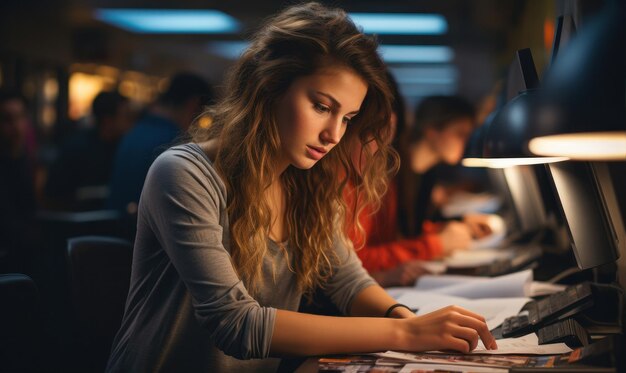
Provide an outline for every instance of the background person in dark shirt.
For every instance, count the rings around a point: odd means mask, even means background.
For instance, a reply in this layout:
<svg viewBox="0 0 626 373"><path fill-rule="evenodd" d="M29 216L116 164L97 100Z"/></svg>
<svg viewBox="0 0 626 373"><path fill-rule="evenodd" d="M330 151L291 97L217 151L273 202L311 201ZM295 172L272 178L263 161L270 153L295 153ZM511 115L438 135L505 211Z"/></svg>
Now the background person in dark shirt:
<svg viewBox="0 0 626 373"><path fill-rule="evenodd" d="M178 137L185 132L193 121L202 111L203 107L213 101L213 92L211 86L200 76L189 73L181 73L174 76L171 80L168 88L158 100L136 124L133 128L123 139L117 151L110 186L110 196L107 203L108 207L126 214L134 215L148 170L154 159L175 142Z"/></svg>
<svg viewBox="0 0 626 373"><path fill-rule="evenodd" d="M427 211L431 202L431 196L435 181L434 167L441 163L452 165L457 164L462 158L466 143L472 130L475 126L475 110L471 103L459 96L431 96L422 100L416 109L414 125L404 134L400 138L399 152L402 160L398 178L398 191L399 221L402 234L407 237L411 237L421 234L427 215ZM455 247L462 248L469 246L472 236L472 225L453 221L448 223L444 226L443 231L447 231L447 237L453 241L447 244Z"/></svg>
<svg viewBox="0 0 626 373"><path fill-rule="evenodd" d="M71 135L63 142L59 150L59 156L50 168L45 190L47 207L62 210L90 210L102 208L105 200L108 196L108 186L112 171L115 154L120 140L132 124L132 116L128 99L116 92L101 92L95 98L92 104L92 114L96 126L86 129L82 129Z"/></svg>

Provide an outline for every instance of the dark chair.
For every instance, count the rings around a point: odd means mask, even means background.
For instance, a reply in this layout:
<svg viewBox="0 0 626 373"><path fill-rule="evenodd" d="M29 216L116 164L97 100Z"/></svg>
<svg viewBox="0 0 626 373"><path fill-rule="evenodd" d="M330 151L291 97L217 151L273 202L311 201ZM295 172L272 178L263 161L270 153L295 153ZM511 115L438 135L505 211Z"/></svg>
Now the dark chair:
<svg viewBox="0 0 626 373"><path fill-rule="evenodd" d="M0 274L0 372L35 372L40 370L38 364L42 363L41 348L42 337L41 328L42 323L40 315L38 291L34 282L30 277L23 274Z"/></svg>
<svg viewBox="0 0 626 373"><path fill-rule="evenodd" d="M67 260L72 302L74 313L74 333L77 345L81 352L80 360L75 362L81 372L102 372L105 367L110 351L113 338L120 326L129 287L132 257L132 244L128 241L117 238L101 236L86 236L68 239Z"/></svg>

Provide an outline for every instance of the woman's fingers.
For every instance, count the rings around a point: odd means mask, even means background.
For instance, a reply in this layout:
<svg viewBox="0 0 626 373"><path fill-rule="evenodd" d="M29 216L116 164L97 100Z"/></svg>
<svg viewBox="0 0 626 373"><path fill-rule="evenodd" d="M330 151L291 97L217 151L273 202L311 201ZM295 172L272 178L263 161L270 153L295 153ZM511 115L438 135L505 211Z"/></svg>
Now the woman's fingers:
<svg viewBox="0 0 626 373"><path fill-rule="evenodd" d="M480 338L483 342L484 346L488 349L496 349L497 345L494 337L491 333L485 321L478 320L477 318L465 315L460 315L460 318L458 322L459 326L470 328L475 331Z"/></svg>
<svg viewBox="0 0 626 373"><path fill-rule="evenodd" d="M479 336L478 332L474 329L467 327L459 327L454 333L454 337L462 339L465 343L465 347L467 350L462 352L469 352L475 349L478 344Z"/></svg>

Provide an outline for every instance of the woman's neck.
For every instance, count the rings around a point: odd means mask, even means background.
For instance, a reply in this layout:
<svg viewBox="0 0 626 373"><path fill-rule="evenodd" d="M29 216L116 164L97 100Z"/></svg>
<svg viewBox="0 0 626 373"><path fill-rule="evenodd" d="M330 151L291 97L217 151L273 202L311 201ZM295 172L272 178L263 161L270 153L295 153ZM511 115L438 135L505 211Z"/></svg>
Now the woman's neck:
<svg viewBox="0 0 626 373"><path fill-rule="evenodd" d="M423 174L440 162L440 158L438 155L428 143L425 139L423 139L409 146L410 167L412 171L419 174Z"/></svg>
<svg viewBox="0 0 626 373"><path fill-rule="evenodd" d="M265 197L270 209L271 217L270 238L276 242L284 242L287 238L287 233L285 227L284 220L286 205L286 197L281 180L278 178L273 181L266 191Z"/></svg>

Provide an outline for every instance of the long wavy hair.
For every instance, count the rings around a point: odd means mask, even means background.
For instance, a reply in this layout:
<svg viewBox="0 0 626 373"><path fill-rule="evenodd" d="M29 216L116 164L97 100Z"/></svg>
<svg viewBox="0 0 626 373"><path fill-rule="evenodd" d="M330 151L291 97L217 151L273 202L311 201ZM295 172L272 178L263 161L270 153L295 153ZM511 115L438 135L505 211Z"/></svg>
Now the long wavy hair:
<svg viewBox="0 0 626 373"><path fill-rule="evenodd" d="M224 97L208 111L214 122L208 129L192 131L193 141L201 142L216 138L218 145L214 165L226 184L228 196L227 207L230 225L230 253L235 268L249 290L253 293L261 286L263 257L269 255L268 242L272 222L270 207L264 195L272 180L273 163L282 149L276 120L277 102L296 79L313 74L324 67L337 66L349 68L367 83L368 89L359 114L349 124L343 139L311 169L304 170L290 167L280 176L286 194L286 211L285 222L291 254L283 249L291 270L296 274L298 290L308 293L332 275L332 267L338 259L333 248L338 239L349 245L344 233L349 226L359 223L354 218L365 204L377 203L386 190L388 176L397 170L398 157L389 145L388 125L391 111L391 97L384 64L377 52L377 40L363 34L354 24L344 11L314 3L291 6L269 19L253 38L249 47L242 55L227 78ZM366 167L358 173L350 157L350 147L356 140L364 144L373 141L377 142L377 151L370 152L362 145ZM358 198L343 199L344 188L348 181L356 187L350 189Z"/></svg>

